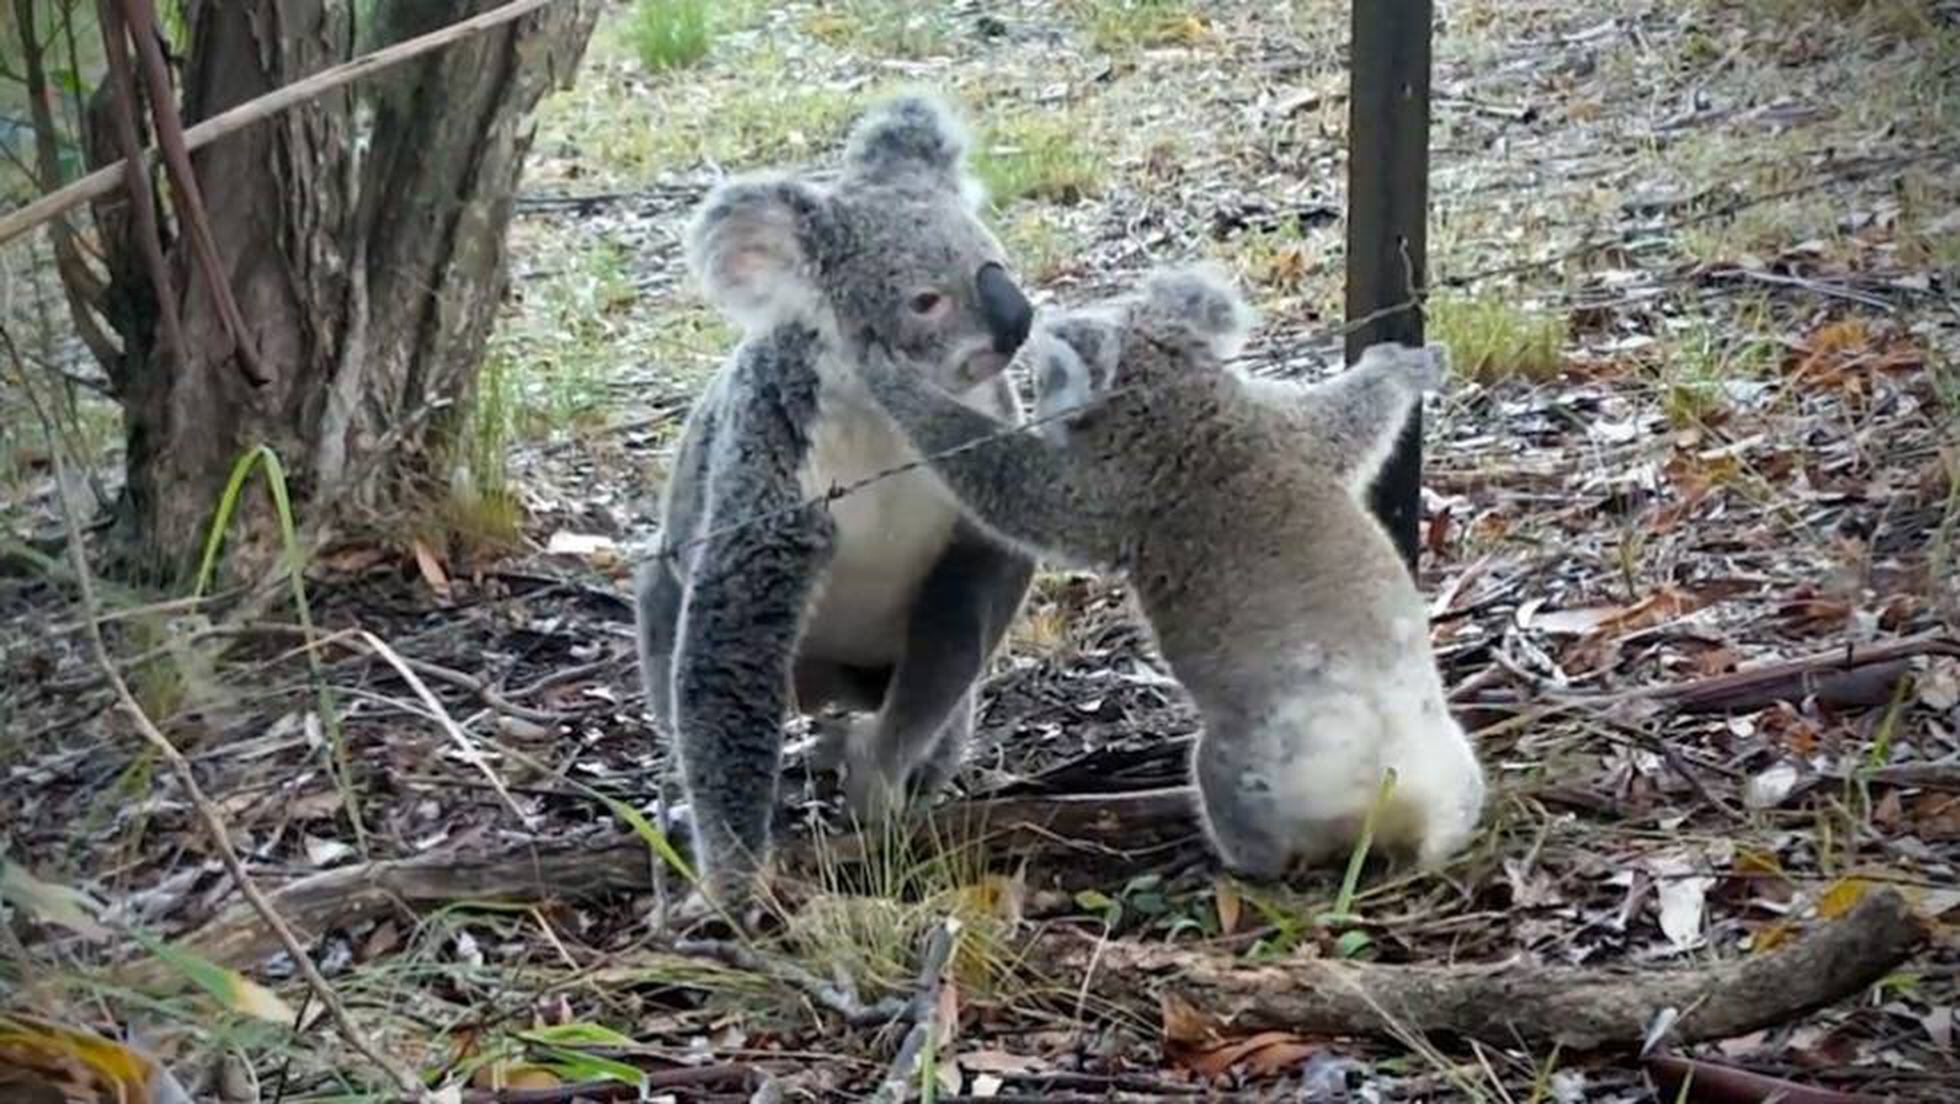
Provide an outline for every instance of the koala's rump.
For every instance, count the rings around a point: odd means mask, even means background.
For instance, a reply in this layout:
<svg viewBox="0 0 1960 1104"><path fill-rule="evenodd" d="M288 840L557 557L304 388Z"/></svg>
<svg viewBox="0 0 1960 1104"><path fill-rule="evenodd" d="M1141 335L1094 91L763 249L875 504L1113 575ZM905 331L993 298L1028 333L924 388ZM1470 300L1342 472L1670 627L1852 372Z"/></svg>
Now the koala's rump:
<svg viewBox="0 0 1960 1104"><path fill-rule="evenodd" d="M874 667L895 663L902 653L911 608L922 582L950 542L959 508L924 468L880 479L828 504L835 529L834 554L803 636L804 653L853 666ZM916 453L882 413L850 404L828 402L801 475L805 494L813 496L919 459Z"/></svg>

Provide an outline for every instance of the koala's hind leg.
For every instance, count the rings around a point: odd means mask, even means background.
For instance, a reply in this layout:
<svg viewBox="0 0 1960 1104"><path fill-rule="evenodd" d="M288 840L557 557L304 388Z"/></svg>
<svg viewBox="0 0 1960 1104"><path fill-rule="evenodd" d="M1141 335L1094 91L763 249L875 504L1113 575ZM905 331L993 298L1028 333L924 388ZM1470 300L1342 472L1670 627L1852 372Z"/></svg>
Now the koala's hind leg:
<svg viewBox="0 0 1960 1104"><path fill-rule="evenodd" d="M1019 609L1033 576L1032 561L983 537L963 520L953 540L924 580L908 621L904 653L895 669L878 713L855 731L850 744L847 793L860 819L881 819L910 796L929 794L939 788L960 765L972 727L974 688L986 664Z"/></svg>
<svg viewBox="0 0 1960 1104"><path fill-rule="evenodd" d="M1222 736L1209 727L1199 735L1193 755L1193 774L1199 799L1201 823L1222 864L1232 872L1258 880L1279 880L1294 866L1295 844L1290 823L1276 807L1275 797L1263 772L1251 770L1242 757L1233 753L1231 736Z"/></svg>
<svg viewBox="0 0 1960 1104"><path fill-rule="evenodd" d="M812 592L829 561L835 531L821 507L812 507L724 533L699 551L682 607L673 664L673 723L693 819L694 858L707 896L729 906L739 905L752 892L766 856L778 784L784 724L790 704L793 659ZM752 517L767 517L777 498L793 498L793 482L779 496L745 495L741 508Z"/></svg>

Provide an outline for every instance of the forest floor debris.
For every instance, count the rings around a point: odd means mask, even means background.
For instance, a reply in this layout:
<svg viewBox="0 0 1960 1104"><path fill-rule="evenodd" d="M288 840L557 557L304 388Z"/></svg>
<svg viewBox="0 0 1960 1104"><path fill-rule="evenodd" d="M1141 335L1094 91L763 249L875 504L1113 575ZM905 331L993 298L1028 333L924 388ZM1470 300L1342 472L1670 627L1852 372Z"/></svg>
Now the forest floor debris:
<svg viewBox="0 0 1960 1104"><path fill-rule="evenodd" d="M610 799L650 818L661 751L640 714L624 574L651 530L665 449L731 336L685 286L677 232L718 171L827 156L856 106L906 82L955 92L977 118L996 225L1042 302L1079 302L1164 261L1214 256L1237 270L1266 318L1245 359L1260 374L1317 376L1339 359L1346 11L1344 2L946 5L732 5L698 65L650 74L634 55L626 11L607 17L575 88L545 105L512 248L517 272L453 500L415 525L329 549L308 574L317 622L340 637L317 653L344 723L325 729L299 638L277 612L217 631L191 606L110 604L109 636L132 693L189 759L249 868L375 1042L406 1067L468 1074L471 1100L563 1099L636 1069L674 1099L863 1099L896 1068L948 1099L1325 1099L1672 1100L1685 1070L1716 1099L1759 1099L1779 1077L1811 1093L1949 1100L1960 1078L1952 1025L1960 989L1960 401L1960 7L1916 2L1470 0L1438 7L1430 327L1467 370L1429 415L1422 580L1454 705L1474 727L1497 794L1479 843L1439 876L1368 869L1350 895L1337 869L1282 890L1218 877L1176 791L1194 722L1115 586L1080 574L1045 573L982 702L992 746L968 767L935 836L884 847L843 823L832 782L793 768L782 811L794 897L764 952L871 1009L933 1004L859 1027L768 971L663 945L645 927L654 856ZM294 965L247 915L178 785L111 704L66 581L17 548L60 532L60 501L91 501L12 415L0 422L0 622L44 628L0 639L0 810L8 855L48 886L82 886L117 928L177 939L300 1004ZM1928 926L1930 945L1821 1009L1687 1045L1667 1034L1692 1008L1653 1008L1651 1054L1273 1017L1234 1021L1225 998L1168 992L1216 967L1261 971L1584 969L1643 979L1759 968L1878 912ZM160 1063L194 1069L233 1049L290 1100L370 1076L318 1026L296 1034L176 990L141 949L46 921L29 923L10 979L39 1009L101 1025L104 1008L140 1020ZM958 810L1015 808L1024 862L995 862ZM85 400L70 437L99 446L94 482L113 493L118 450ZM949 919L959 932L940 971L920 968ZM58 362L75 344L54 326L34 355ZM356 766L348 786L330 768L335 738Z"/></svg>

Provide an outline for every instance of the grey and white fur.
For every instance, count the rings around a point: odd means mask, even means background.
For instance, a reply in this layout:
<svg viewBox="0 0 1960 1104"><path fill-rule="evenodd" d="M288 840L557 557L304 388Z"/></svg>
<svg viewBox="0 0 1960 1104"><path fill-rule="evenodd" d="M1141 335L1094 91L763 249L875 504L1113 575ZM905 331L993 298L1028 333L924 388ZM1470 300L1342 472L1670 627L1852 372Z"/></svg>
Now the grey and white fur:
<svg viewBox="0 0 1960 1104"><path fill-rule="evenodd" d="M869 339L900 354L950 400L997 423L1019 421L1022 412L1004 369L1028 333L1034 311L1006 273L1001 247L975 215L982 193L965 168L967 133L936 99L903 95L875 108L855 125L834 181L772 173L731 179L706 196L686 234L686 259L708 298L743 328L743 338L687 419L663 502L659 554L642 564L636 582L641 669L650 712L676 738L704 897L734 907L751 897L766 863L787 715L829 707L868 712L837 737L851 803L865 817L883 816L906 797L934 790L957 769L972 728L976 682L1027 593L1031 559L964 519L926 468L886 478L840 498L808 504L833 489L916 460L918 455L863 386L856 365Z"/></svg>
<svg viewBox="0 0 1960 1104"><path fill-rule="evenodd" d="M1416 584L1364 498L1422 392L1440 388L1448 367L1444 349L1375 345L1350 369L1314 386L1253 379L1226 367L1253 323L1252 312L1224 278L1204 268L1155 271L1134 293L1040 319L1022 354L1037 380L1036 425L933 463L972 517L1036 555L1124 574L1174 676L1194 699L1203 724L1192 761L1205 827L1228 869L1269 879L1349 852L1390 767L1396 783L1377 817L1375 839L1385 852L1434 866L1458 850L1474 831L1485 799L1484 775L1467 736L1448 711ZM924 453L932 455L1011 427L953 401L905 368L900 357L879 355L865 360L866 382Z"/></svg>

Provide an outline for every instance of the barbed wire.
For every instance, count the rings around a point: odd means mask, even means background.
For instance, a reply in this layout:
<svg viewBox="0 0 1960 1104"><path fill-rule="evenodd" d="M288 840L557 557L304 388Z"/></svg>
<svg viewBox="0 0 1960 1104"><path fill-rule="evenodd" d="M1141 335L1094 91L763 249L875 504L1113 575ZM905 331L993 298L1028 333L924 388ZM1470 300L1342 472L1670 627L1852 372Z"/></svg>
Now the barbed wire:
<svg viewBox="0 0 1960 1104"><path fill-rule="evenodd" d="M673 545L662 545L641 559L673 560L689 550L732 534L846 498L884 480L933 466L936 462L961 455L1058 420L1066 419L1143 387L1133 384L1105 391L1088 401L1012 424L1004 424L1000 430L831 487L794 504L751 515ZM1301 336L1295 344L1308 347L1337 342L1381 320L1423 305L1436 288L1455 291L1500 278L1534 275L1627 243L1623 236L1584 242L1539 259L1491 265L1433 282L1429 289L1417 290L1407 281L1408 297L1357 318ZM1935 149L1908 154L1848 161L1821 176L1797 185L1741 198L1652 228L1656 234L1670 235L1765 204L1808 194L1828 186L1927 161L1952 159L1952 152Z"/></svg>
<svg viewBox="0 0 1960 1104"><path fill-rule="evenodd" d="M691 549L746 529L840 500L884 480L933 466L936 462L957 456L1092 409L1122 395L1149 389L1141 384L1129 384L1103 391L1090 400L1011 424L1003 424L1001 429L942 450L936 451L831 487L794 504L756 513L670 546L664 544L643 559L672 560ZM1302 339L1301 343L1310 345L1343 338L1385 318L1418 307L1422 297L1413 296L1334 327L1327 328Z"/></svg>

